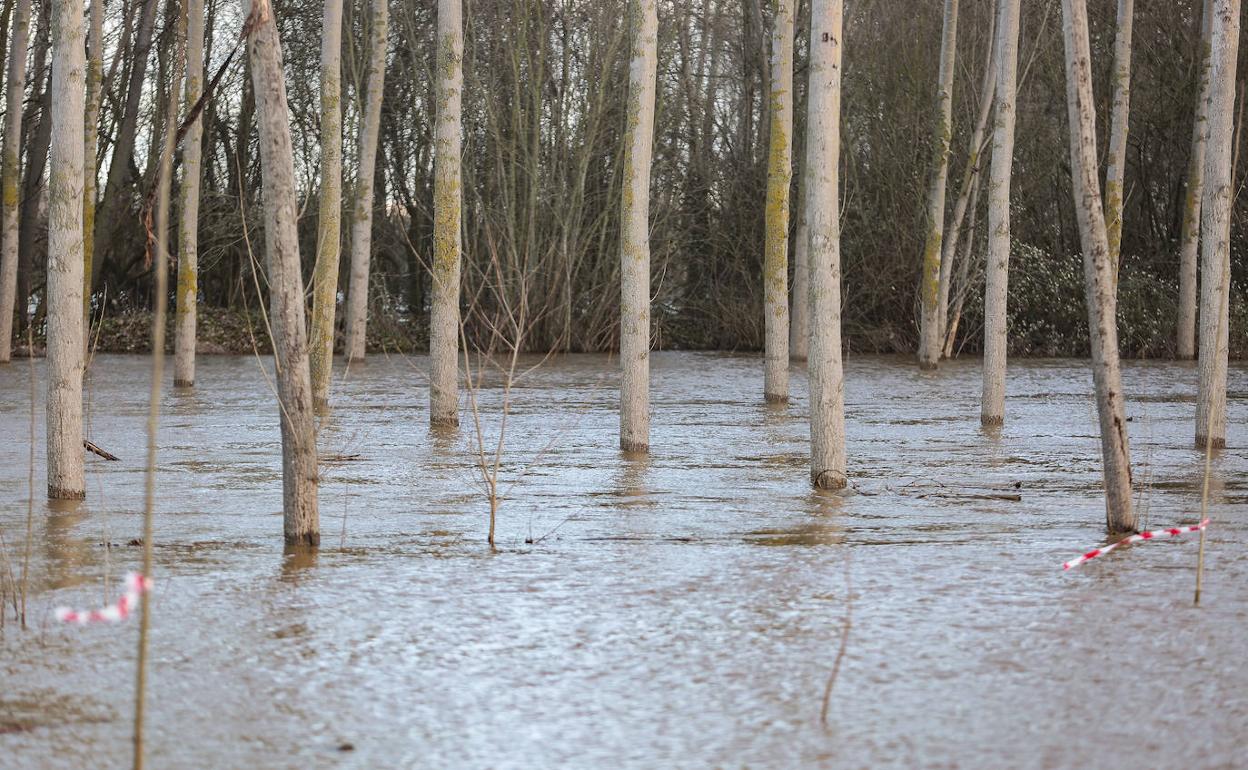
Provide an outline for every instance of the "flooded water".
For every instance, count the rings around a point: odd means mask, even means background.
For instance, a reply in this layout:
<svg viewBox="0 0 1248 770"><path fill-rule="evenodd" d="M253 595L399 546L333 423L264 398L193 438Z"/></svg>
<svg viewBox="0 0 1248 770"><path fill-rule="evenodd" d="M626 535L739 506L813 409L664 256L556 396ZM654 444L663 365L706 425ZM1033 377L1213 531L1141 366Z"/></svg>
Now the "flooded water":
<svg viewBox="0 0 1248 770"><path fill-rule="evenodd" d="M955 362L928 376L902 358L851 358L847 368L848 449L854 489L842 494L813 493L808 484L805 372L794 371L795 400L785 409L764 406L758 357L668 352L654 356L652 454L647 460L624 457L617 448L615 361L598 355L552 359L519 381L505 443L497 552L486 547L487 507L471 454L469 421L456 433L433 435L427 426L426 359L377 356L335 384L333 420L323 431L322 551L313 559L283 555L277 417L265 366L249 357L202 357L194 392L167 391L162 406L147 756L154 768L629 767L1243 767L1248 729L1248 460L1248 370L1232 366L1228 444L1213 465L1213 517L1202 606L1192 606L1197 538L1188 537L1124 549L1065 574L1059 564L1102 541L1104 516L1090 372L1086 361L1012 362L1006 428L990 435L978 427L979 362ZM55 605L94 606L139 562L143 479L148 360L101 355L89 375L89 437L122 461L88 460L88 501L53 505L44 500L43 415L38 413L29 631L9 621L0 638L0 767L128 767L137 624L82 628L54 624ZM1195 369L1180 363L1129 363L1125 372L1139 503L1146 525L1195 522L1204 457L1191 447ZM29 371L25 362L0 368L0 523L10 559L20 556L26 525ZM824 728L819 714L848 613L852 619ZM501 392L494 376L482 394L487 442L495 431Z"/></svg>

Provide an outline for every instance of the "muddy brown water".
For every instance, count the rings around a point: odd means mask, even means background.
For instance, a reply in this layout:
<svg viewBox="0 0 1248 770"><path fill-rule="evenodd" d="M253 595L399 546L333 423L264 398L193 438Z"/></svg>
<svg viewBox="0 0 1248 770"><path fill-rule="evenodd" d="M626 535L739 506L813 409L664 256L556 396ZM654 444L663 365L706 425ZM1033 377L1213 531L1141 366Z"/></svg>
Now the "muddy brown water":
<svg viewBox="0 0 1248 770"><path fill-rule="evenodd" d="M203 357L194 391L165 390L161 427L147 757L153 768L628 767L1244 767L1248 737L1248 461L1248 370L1230 369L1229 448L1213 461L1213 513L1203 605L1193 608L1195 537L1126 548L1064 575L1060 563L1103 540L1104 518L1090 372L1085 361L1015 361L1010 366L1007 426L995 435L978 427L979 361L957 361L928 376L902 358L850 358L847 369L848 446L854 491L816 494L808 486L805 377L795 366L795 400L785 409L761 404L761 360L749 355L666 353L654 356L652 455L626 458L617 450L615 361L598 355L552 359L517 383L505 454L497 553L485 547L486 506L469 452L468 433L429 433L425 358L376 357L335 384L333 419L323 432L322 549L315 558L287 558L281 546L278 423L265 365L250 357ZM93 606L139 561L142 501L148 359L100 355L89 376L89 438L122 458L114 464L88 457L88 501L53 505L43 499L43 413L37 416L29 631L8 622L0 639L0 768L128 767L136 626L58 627L50 614L56 605ZM1142 518L1150 527L1196 521L1203 457L1191 447L1196 372L1189 364L1131 362L1124 367L1133 455ZM22 551L26 513L30 370L24 362L0 368L0 522L10 560ZM819 709L850 606L853 624L823 729ZM494 434L500 394L495 376L482 394L487 434Z"/></svg>

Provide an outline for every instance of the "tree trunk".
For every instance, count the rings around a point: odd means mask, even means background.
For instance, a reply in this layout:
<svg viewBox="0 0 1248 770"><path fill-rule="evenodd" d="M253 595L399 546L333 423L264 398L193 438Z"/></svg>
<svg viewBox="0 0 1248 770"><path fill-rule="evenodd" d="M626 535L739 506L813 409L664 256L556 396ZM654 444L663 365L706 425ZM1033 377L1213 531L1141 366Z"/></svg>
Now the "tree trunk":
<svg viewBox="0 0 1248 770"><path fill-rule="evenodd" d="M1204 0L1198 69L1199 75L1198 97L1194 113L1191 148L1183 212L1180 258L1176 354L1179 359L1191 359L1196 357L1197 279L1205 155L1208 136L1208 107L1211 85L1210 73L1211 63L1211 28L1214 0Z"/></svg>
<svg viewBox="0 0 1248 770"><path fill-rule="evenodd" d="M988 213L988 251L986 272L983 380L981 423L985 426L1001 425L1004 421L1007 344L1006 314L1008 283L1008 268L1011 244L1009 204L1014 149L1016 110L1016 79L1020 0L999 0L997 27L997 64L996 111L989 188Z"/></svg>
<svg viewBox="0 0 1248 770"><path fill-rule="evenodd" d="M1234 192L1232 184L1232 144L1240 11L1240 0L1215 0L1211 20L1211 85L1208 107L1208 141L1205 156L1201 245L1199 365L1199 385L1196 416L1196 445L1200 448L1225 446L1226 400L1228 349L1230 226Z"/></svg>
<svg viewBox="0 0 1248 770"><path fill-rule="evenodd" d="M365 108L361 120L361 129L352 221L351 274L347 307L346 355L348 362L364 361L366 353L366 328L368 305L375 162L377 151L381 104L384 85L388 16L388 4L386 0L373 0L370 36Z"/></svg>
<svg viewBox="0 0 1248 770"><path fill-rule="evenodd" d="M933 369L937 367L941 353L940 283L945 204L952 126L952 101L957 43L958 0L945 0L942 40L934 140L934 174L929 192L927 212L928 231L923 252L920 289L921 303L919 365L921 369Z"/></svg>
<svg viewBox="0 0 1248 770"><path fill-rule="evenodd" d="M10 361L17 278L19 233L18 229L22 106L25 90L27 53L31 11L31 0L18 0L13 22L8 61L6 115L2 154L0 158L0 364Z"/></svg>
<svg viewBox="0 0 1248 770"><path fill-rule="evenodd" d="M430 326L430 420L433 425L458 425L459 323L462 200L461 177L461 161L463 61L462 0L438 0L438 47L434 190L434 251L432 275L433 290Z"/></svg>
<svg viewBox="0 0 1248 770"><path fill-rule="evenodd" d="M98 166L97 161L100 115L103 92L103 10L104 0L91 0L87 48L86 98L85 105L84 130L83 258L84 268L83 312L84 316L84 345L89 345L90 318L93 278L94 228L97 197Z"/></svg>
<svg viewBox="0 0 1248 770"><path fill-rule="evenodd" d="M85 497L82 388L84 366L83 297L83 142L81 133L85 118L85 42L83 32L84 7L81 0L56 0L53 7L52 126L48 204L47 348L47 460L48 496L52 499L81 499Z"/></svg>
<svg viewBox="0 0 1248 770"><path fill-rule="evenodd" d="M649 235L649 205L657 68L657 19L656 0L631 0L633 39L630 73L623 190L621 202L621 312L620 355L622 371L620 398L620 445L625 452L647 452L649 444L650 258Z"/></svg>
<svg viewBox="0 0 1248 770"><path fill-rule="evenodd" d="M131 67L124 108L111 155L108 175L100 212L95 221L96 229L94 238L92 276L95 283L99 282L101 261L110 254L113 241L122 223L131 220L126 212L130 198L123 189L129 179L140 114L145 77L155 26L157 0L144 0L137 33L131 57Z"/></svg>
<svg viewBox="0 0 1248 770"><path fill-rule="evenodd" d="M809 172L803 168L798 183L798 197L796 215L798 220L795 233L794 254L794 272L790 318L789 343L789 356L792 361L807 361L809 353L810 317L810 284L809 233L806 210L807 191Z"/></svg>
<svg viewBox="0 0 1248 770"><path fill-rule="evenodd" d="M342 168L342 90L341 73L343 0L324 0L322 25L320 101L321 105L321 187L319 205L317 252L313 278L313 316L311 332L311 359L310 363L314 406L318 414L327 411L334 349L334 332L341 250Z"/></svg>
<svg viewBox="0 0 1248 770"><path fill-rule="evenodd" d="M276 367L283 452L283 502L285 543L289 546L317 546L320 540L317 495L318 477L316 438L312 407L302 279L297 231L298 203L296 193L290 125L280 40L269 0L248 0L246 6L255 24L249 43L253 86L257 108L265 216L265 235L270 293L270 311Z"/></svg>
<svg viewBox="0 0 1248 770"><path fill-rule="evenodd" d="M1093 374L1100 430L1106 500L1107 527L1110 533L1133 531L1137 524L1131 497L1131 473L1117 339L1115 283L1099 187L1087 15L1085 0L1063 0L1063 11L1072 184L1082 246Z"/></svg>
<svg viewBox="0 0 1248 770"><path fill-rule="evenodd" d="M978 204L983 176L976 174L971 187L969 204L971 215L963 240L962 259L958 266L958 291L944 333L944 349L942 354L944 358L954 357L954 348L967 292L969 291L970 271L978 219ZM956 239L952 245L956 247ZM952 278L949 283L952 287Z"/></svg>
<svg viewBox="0 0 1248 770"><path fill-rule="evenodd" d="M982 153L985 148L984 136L991 116L996 84L996 53L995 36L996 14L990 17L987 52L980 92L979 111L968 147L968 154L948 233L943 238L941 259L937 317L940 323L940 338L945 341L942 357L948 357L949 298L952 284L953 268L968 206L971 202L973 188L977 190L980 184L982 165Z"/></svg>
<svg viewBox="0 0 1248 770"><path fill-rule="evenodd" d="M838 194L842 55L842 0L813 0L812 13L806 172L808 179L805 216L809 230L811 329L809 360L811 452L811 481L817 488L838 489L847 485L840 313L841 293L840 239Z"/></svg>
<svg viewBox="0 0 1248 770"><path fill-rule="evenodd" d="M764 397L768 403L784 403L788 402L789 333L788 302L788 257L789 198L792 174L793 68L794 16L794 0L775 0L775 14L773 23L770 88L770 108L768 169L765 214L764 297L765 335Z"/></svg>
<svg viewBox="0 0 1248 770"><path fill-rule="evenodd" d="M201 177L203 121L198 119L188 128L182 152L182 178L179 190L180 217L176 295L174 387L190 387L194 386L197 331L198 264L198 219ZM191 110L203 94L204 40L205 13L203 0L186 0L186 76L184 102L186 111Z"/></svg>
<svg viewBox="0 0 1248 770"><path fill-rule="evenodd" d="M1113 98L1105 189L1105 215L1110 262L1116 287L1118 274L1125 188L1124 183L1127 145L1132 57L1133 0L1118 0L1117 17L1117 27L1114 49Z"/></svg>
<svg viewBox="0 0 1248 770"><path fill-rule="evenodd" d="M24 330L27 324L37 321L38 310L35 318L28 317L35 276L34 267L39 235L46 226L46 220L41 220L41 204L46 200L44 180L52 137L52 66L44 66L50 47L50 34L43 34L45 43L33 58L37 65L33 71L47 73L39 98L38 108L30 111L24 119L25 124L34 126L33 135L28 143L20 203L16 308L21 325L18 332ZM44 4L45 28L50 33L52 22L50 18L51 2ZM32 123L32 113L38 111L38 123Z"/></svg>

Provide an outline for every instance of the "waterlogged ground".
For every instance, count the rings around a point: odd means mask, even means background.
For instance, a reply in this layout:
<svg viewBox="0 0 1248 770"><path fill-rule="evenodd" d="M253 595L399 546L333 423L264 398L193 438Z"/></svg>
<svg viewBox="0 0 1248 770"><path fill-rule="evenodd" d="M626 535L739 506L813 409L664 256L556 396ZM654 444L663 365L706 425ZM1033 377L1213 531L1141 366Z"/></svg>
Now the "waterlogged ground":
<svg viewBox="0 0 1248 770"><path fill-rule="evenodd" d="M166 392L162 408L148 747L149 765L156 768L627 767L1243 767L1248 730L1248 476L1248 371L1232 367L1228 450L1215 459L1205 598L1192 607L1196 538L1126 548L1066 575L1059 563L1102 541L1103 507L1089 369L1081 360L1012 363L1007 427L997 436L979 430L979 362L954 362L932 377L899 358L852 358L847 365L848 447L855 492L817 495L808 488L805 376L795 370L795 400L786 410L761 404L761 360L746 356L660 353L653 358L653 455L644 461L618 453L613 360L593 355L552 360L518 383L508 430L498 552L485 546L486 509L468 449L467 433L430 435L424 358L375 358L335 386L336 413L323 435L322 551L310 560L282 555L277 415L265 372L255 358L202 358L194 392ZM128 767L137 626L61 628L50 617L56 605L93 606L141 556L128 542L140 534L148 360L103 355L90 370L90 438L123 458L115 464L89 458L87 502L52 506L43 499L43 414L38 413L28 631L8 620L0 640L0 767ZM1130 363L1125 374L1140 508L1151 526L1195 522L1203 458L1191 446L1195 370L1179 363ZM30 369L17 363L0 369L0 528L16 572L25 541ZM824 729L819 710L848 613L853 619ZM496 377L482 395L492 435L500 396Z"/></svg>

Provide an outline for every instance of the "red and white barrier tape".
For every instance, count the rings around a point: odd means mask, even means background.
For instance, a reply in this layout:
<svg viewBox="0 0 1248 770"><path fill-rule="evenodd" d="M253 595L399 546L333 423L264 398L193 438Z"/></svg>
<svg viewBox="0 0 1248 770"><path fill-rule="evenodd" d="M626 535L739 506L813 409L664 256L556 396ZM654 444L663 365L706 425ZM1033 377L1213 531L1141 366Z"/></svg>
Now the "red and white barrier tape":
<svg viewBox="0 0 1248 770"><path fill-rule="evenodd" d="M1063 564L1063 569L1068 570L1107 553L1123 545L1133 543L1180 535L1205 530L1210 520L1206 519L1195 525L1148 531L1129 536L1115 543L1088 552Z"/></svg>
<svg viewBox="0 0 1248 770"><path fill-rule="evenodd" d="M140 594L150 591L153 585L153 580L138 573L129 573L125 580L126 590L115 603L98 610L79 611L64 607L57 608L54 613L57 620L66 623L76 623L82 625L94 623L117 623L125 620L138 606Z"/></svg>

